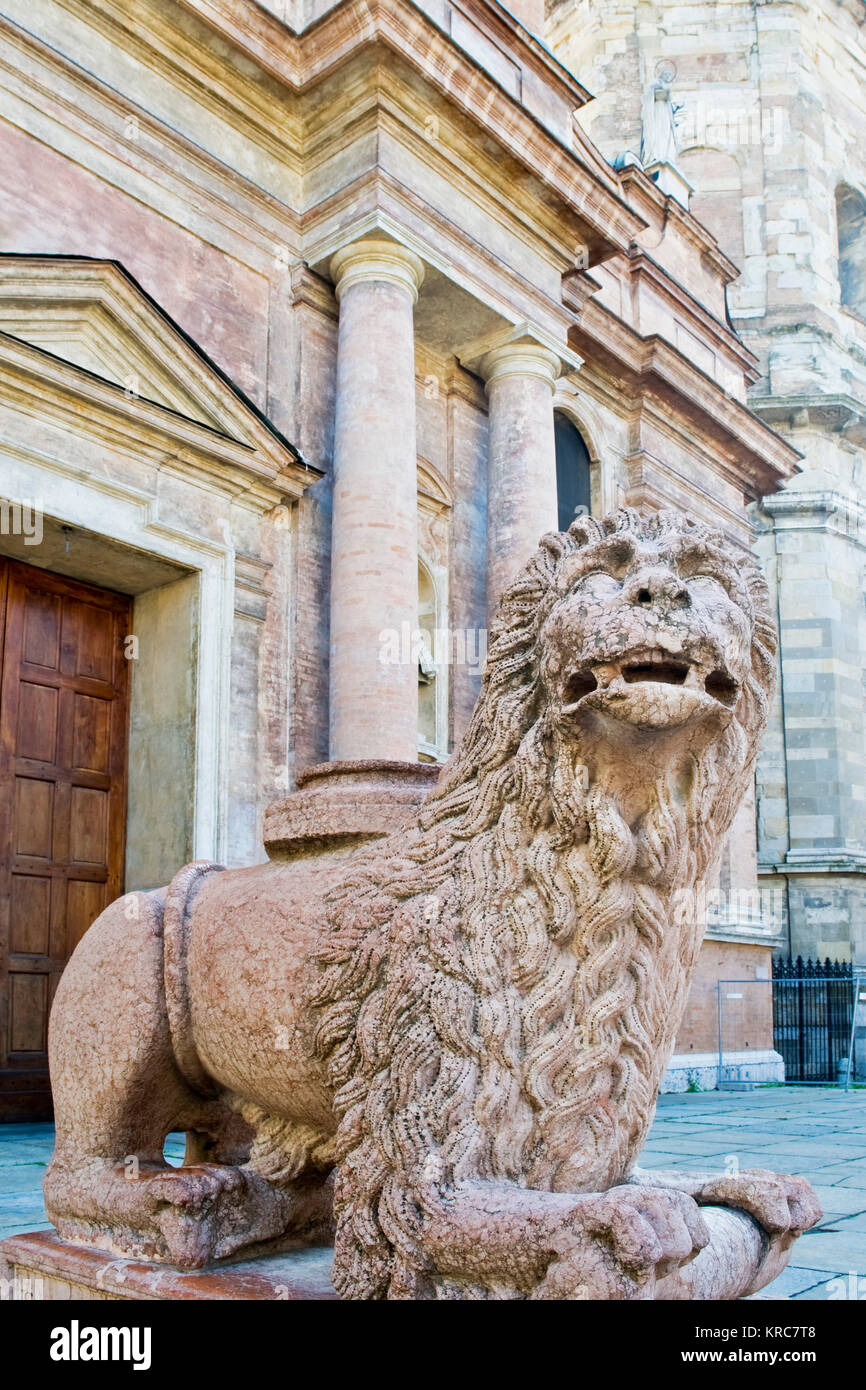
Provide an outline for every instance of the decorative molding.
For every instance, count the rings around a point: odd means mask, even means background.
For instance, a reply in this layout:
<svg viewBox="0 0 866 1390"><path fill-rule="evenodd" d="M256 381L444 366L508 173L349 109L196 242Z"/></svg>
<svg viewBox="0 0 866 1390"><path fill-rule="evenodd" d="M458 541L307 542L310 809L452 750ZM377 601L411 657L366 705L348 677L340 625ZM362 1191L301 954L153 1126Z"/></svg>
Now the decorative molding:
<svg viewBox="0 0 866 1390"><path fill-rule="evenodd" d="M193 475L213 489L260 499L262 508L272 507L284 496L297 497L320 475L260 412L139 287L117 262L72 257L0 255L0 392L20 406L57 419L74 428L111 437L172 461L163 465Z"/></svg>
<svg viewBox="0 0 866 1390"><path fill-rule="evenodd" d="M440 472L429 460L419 455L417 461L418 492L419 504L423 509L434 515L439 515L451 509L454 504L454 493Z"/></svg>
<svg viewBox="0 0 866 1390"><path fill-rule="evenodd" d="M570 343L597 367L607 368L635 398L654 395L681 417L691 417L698 425L704 448L711 449L714 442L728 452L730 463L718 458L716 465L727 481L751 498L775 491L781 483L794 474L802 455L752 412L749 406L728 394L714 379L690 362L682 352L656 333L643 337L614 312L591 298L570 334Z"/></svg>
<svg viewBox="0 0 866 1390"><path fill-rule="evenodd" d="M455 354L463 367L489 382L500 376L517 373L541 376L550 383L552 391L559 376L578 371L583 364L583 359L567 345L557 342L549 333L524 321L503 328L455 349Z"/></svg>
<svg viewBox="0 0 866 1390"><path fill-rule="evenodd" d="M858 446L866 445L866 403L848 393L827 393L770 396L752 395L749 402L751 409L762 419L777 428L789 430L812 427L843 436L848 441Z"/></svg>
<svg viewBox="0 0 866 1390"><path fill-rule="evenodd" d="M771 524L779 530L796 531L826 531L843 537L861 549L866 549L866 505L854 496L835 491L793 487L760 499L760 511L773 519ZM801 477L804 481L809 475L805 473Z"/></svg>
<svg viewBox="0 0 866 1390"><path fill-rule="evenodd" d="M488 389L494 382L510 376L539 378L548 386L552 396L561 369L559 355L537 344L531 343L511 343L491 350L484 356L480 364L480 371Z"/></svg>
<svg viewBox="0 0 866 1390"><path fill-rule="evenodd" d="M866 850L852 850L840 847L814 848L789 850L782 862L769 862L758 858L758 875L777 876L789 876L835 874L866 874Z"/></svg>

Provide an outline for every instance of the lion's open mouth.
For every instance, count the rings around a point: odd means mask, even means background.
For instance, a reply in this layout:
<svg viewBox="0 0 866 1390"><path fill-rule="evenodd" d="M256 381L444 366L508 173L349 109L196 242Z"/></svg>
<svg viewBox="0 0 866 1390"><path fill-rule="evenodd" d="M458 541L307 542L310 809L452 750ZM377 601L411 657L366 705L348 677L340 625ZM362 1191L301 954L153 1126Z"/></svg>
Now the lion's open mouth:
<svg viewBox="0 0 866 1390"><path fill-rule="evenodd" d="M567 679L564 690L563 713L568 714L575 710L587 696L597 691L621 692L624 686L651 683L682 687L710 696L713 701L732 709L739 697L739 683L722 667L710 668L697 661L675 659L659 648L627 654L615 661L593 664L574 671Z"/></svg>

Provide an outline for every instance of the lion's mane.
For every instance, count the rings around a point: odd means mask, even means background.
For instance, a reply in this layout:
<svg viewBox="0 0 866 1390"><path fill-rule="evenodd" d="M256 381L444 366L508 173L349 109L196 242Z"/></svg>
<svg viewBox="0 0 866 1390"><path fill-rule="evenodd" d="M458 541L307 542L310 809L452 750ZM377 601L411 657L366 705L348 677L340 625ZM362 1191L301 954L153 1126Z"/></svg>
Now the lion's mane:
<svg viewBox="0 0 866 1390"><path fill-rule="evenodd" d="M654 789L652 808L635 830L624 821L602 778L583 786L579 745L561 741L542 695L539 633L557 598L558 568L574 553L619 532L647 542L687 535L714 556L725 544L720 535L672 511L645 516L625 508L599 521L580 517L566 534L550 534L503 597L493 627L481 694L468 730L412 826L359 852L347 864L347 876L330 895L321 964L317 1050L328 1066L338 1119L335 1278L339 1293L354 1298L437 1296L419 1239L428 1205L450 1186L469 1179L508 1182L546 1190L599 1191L622 1179L643 1145L704 929L697 917L672 923L672 893L699 884L711 868L748 782L774 681L775 639L763 576L745 554L741 572L752 607L752 664L731 722L694 768L691 792L683 805L662 779Z"/></svg>

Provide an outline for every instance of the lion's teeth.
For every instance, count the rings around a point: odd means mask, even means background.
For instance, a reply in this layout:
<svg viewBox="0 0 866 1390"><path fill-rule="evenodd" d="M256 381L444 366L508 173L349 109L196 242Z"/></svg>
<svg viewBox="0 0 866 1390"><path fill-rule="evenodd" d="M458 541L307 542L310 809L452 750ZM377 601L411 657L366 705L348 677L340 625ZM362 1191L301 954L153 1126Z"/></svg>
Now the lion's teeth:
<svg viewBox="0 0 866 1390"><path fill-rule="evenodd" d="M618 674L618 667L612 663L602 663L591 668L592 673L600 687L607 687L610 683Z"/></svg>

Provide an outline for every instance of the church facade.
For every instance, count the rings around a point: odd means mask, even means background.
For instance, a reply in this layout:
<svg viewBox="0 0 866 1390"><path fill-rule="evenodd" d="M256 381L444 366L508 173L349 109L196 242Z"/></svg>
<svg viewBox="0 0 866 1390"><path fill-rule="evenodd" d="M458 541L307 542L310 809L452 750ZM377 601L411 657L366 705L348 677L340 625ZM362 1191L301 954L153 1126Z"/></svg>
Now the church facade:
<svg viewBox="0 0 866 1390"><path fill-rule="evenodd" d="M499 594L546 531L568 524L577 509L677 507L719 527L733 549L785 529L774 499L791 496L802 445L781 437L775 409L754 410L763 340L745 341L725 312L737 268L723 244L688 207L676 174L613 161L586 131L596 71L543 43L540 5L512 14L492 0L343 0L333 5L225 0L3 0L0 28L3 189L0 199L0 559L4 617L0 717L2 951L0 1113L11 1119L45 1113L49 1100L44 1041L53 987L78 938L109 899L163 882L193 857L243 865L261 860L264 810L312 766L340 760L443 762L465 727L478 692L488 620ZM678 1064L715 1046L713 1002L718 978L766 978L783 929L752 905L758 889L754 807L746 806L731 837ZM747 1045L770 1048L763 1017Z"/></svg>
<svg viewBox="0 0 866 1390"><path fill-rule="evenodd" d="M866 94L866 14L856 0L755 4L721 0L691 6L570 3L548 5L548 42L579 73L598 98L580 113L584 126L610 159L641 152L647 95L662 88L675 115L675 166L691 210L715 235L742 272L727 292L731 323L758 360L761 375L749 388L749 407L781 433L803 456L796 475L750 510L760 555L777 604L781 646L779 696L760 765L757 788L759 868L766 910L781 925L784 948L792 954L866 964L866 730L864 719L866 629L863 485L866 442Z"/></svg>

